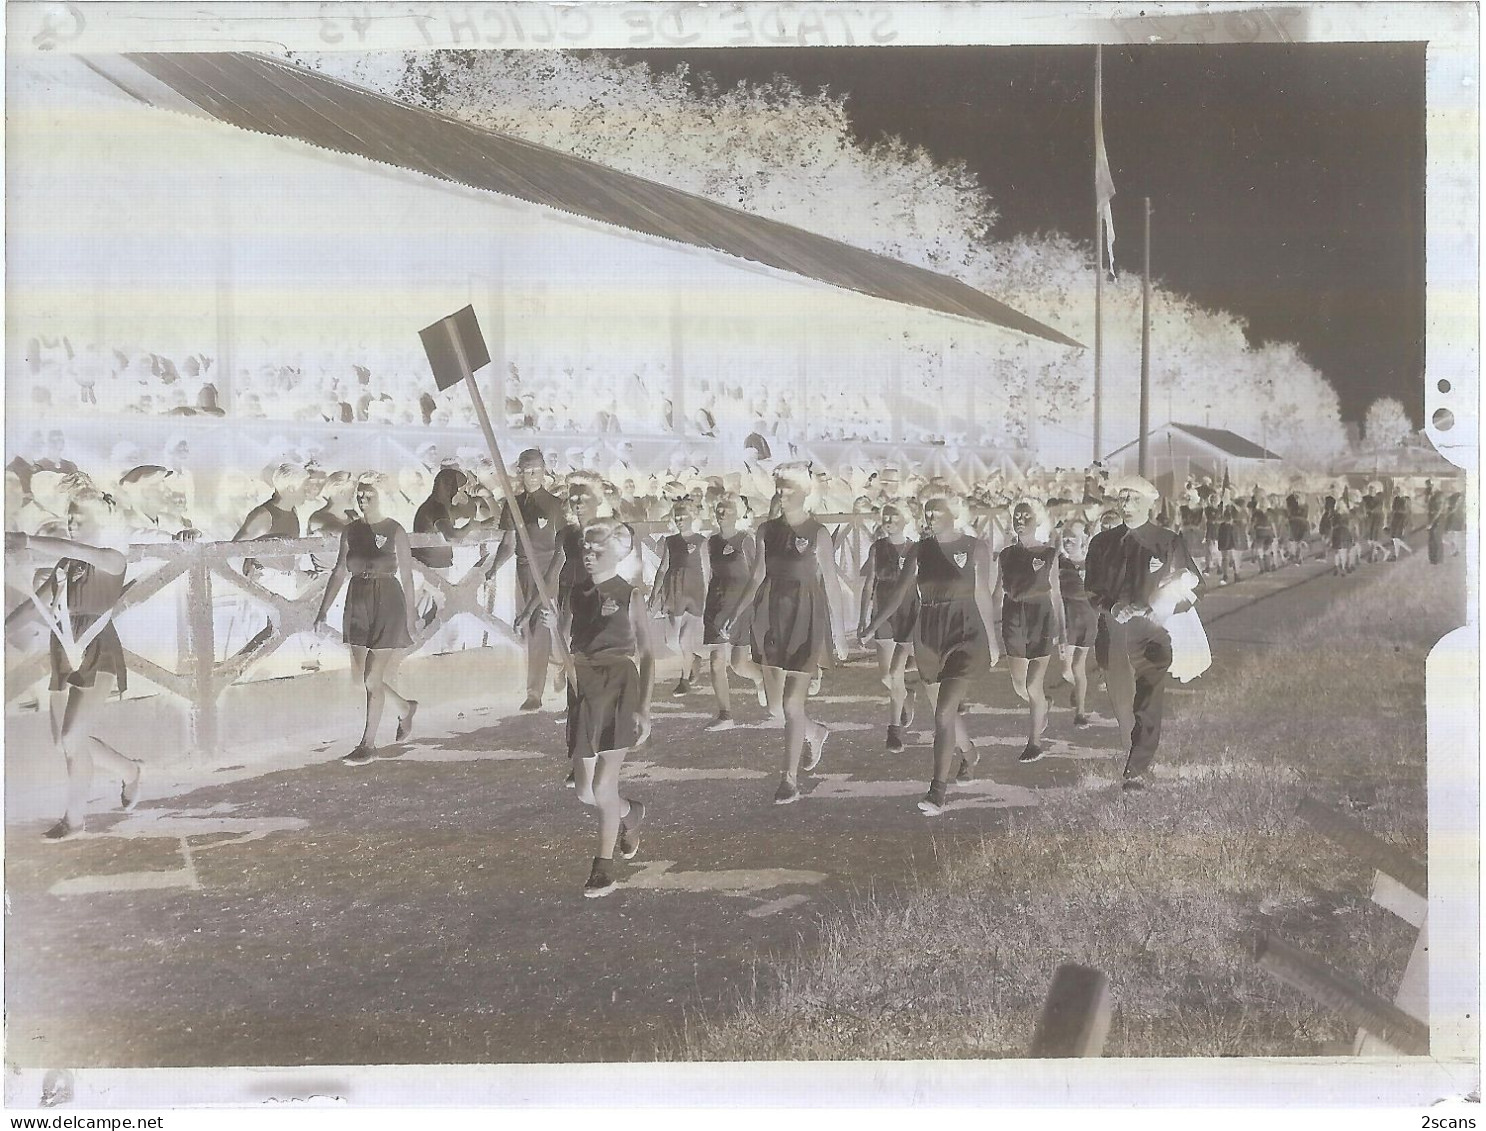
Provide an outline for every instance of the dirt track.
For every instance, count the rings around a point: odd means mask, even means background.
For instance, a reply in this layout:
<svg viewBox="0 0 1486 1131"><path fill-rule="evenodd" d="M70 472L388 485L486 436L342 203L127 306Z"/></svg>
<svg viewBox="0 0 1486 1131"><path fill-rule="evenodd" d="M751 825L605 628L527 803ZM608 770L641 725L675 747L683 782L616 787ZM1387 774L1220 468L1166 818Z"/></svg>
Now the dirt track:
<svg viewBox="0 0 1486 1131"><path fill-rule="evenodd" d="M620 869L622 889L601 901L582 899L596 821L563 786L561 716L554 710L436 734L437 725L360 770L329 761L340 750L306 750L296 767L147 800L134 814L95 815L86 838L43 844L40 821L7 829L9 1060L22 1067L554 1062L648 1059L668 1051L688 1009L720 1010L763 975L756 960L810 944L821 916L868 890L892 890L994 831L1015 807L1051 803L1090 775L1113 779L1120 764L1111 724L1075 732L1064 687L1056 690L1047 760L1026 768L1015 763L1026 725L1003 665L982 683L969 729L983 744L980 770L943 816L928 821L914 808L928 777L927 733L899 756L885 753L875 668L861 658L829 675L812 714L836 729L801 804L774 807L781 733L759 729L703 734L713 704L706 689L680 700L657 688L655 736L627 769L624 790L650 805L640 856ZM1219 662L1205 680L1221 680L1224 660L1264 642L1357 581L1320 576L1312 565L1214 592L1204 604ZM1200 711L1201 689L1170 696L1169 712ZM757 721L764 713L750 702L739 714Z"/></svg>

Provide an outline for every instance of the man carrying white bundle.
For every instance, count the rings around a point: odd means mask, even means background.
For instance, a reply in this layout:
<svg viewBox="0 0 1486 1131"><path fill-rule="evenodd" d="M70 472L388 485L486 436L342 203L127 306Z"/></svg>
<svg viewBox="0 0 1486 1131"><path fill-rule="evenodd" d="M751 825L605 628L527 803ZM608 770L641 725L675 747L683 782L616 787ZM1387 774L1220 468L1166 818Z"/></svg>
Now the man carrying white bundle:
<svg viewBox="0 0 1486 1131"><path fill-rule="evenodd" d="M1130 747L1121 787L1128 790L1144 789L1159 741L1165 683L1169 673L1187 681L1206 669L1211 659L1200 624L1192 613L1202 576L1181 534L1154 524L1153 517L1159 491L1147 481L1134 475L1112 479L1107 489L1124 521L1092 538L1088 550L1085 586L1101 616L1095 648L1097 662L1103 669L1116 716Z"/></svg>

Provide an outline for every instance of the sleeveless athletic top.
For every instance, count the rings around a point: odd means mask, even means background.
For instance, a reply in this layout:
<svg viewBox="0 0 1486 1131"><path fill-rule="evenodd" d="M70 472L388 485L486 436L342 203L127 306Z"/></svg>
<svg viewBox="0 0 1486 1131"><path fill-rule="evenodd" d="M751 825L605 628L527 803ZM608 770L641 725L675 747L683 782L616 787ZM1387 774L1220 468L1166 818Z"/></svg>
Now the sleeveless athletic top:
<svg viewBox="0 0 1486 1131"><path fill-rule="evenodd" d="M1087 600L1088 596L1083 579L1074 560L1067 555L1060 553L1058 559L1060 593L1064 601L1075 600Z"/></svg>
<svg viewBox="0 0 1486 1131"><path fill-rule="evenodd" d="M301 535L299 520L294 510L275 506L270 500L258 505L249 514L249 518L256 514L261 513L268 515L270 519L270 528L267 534L261 537L296 539Z"/></svg>
<svg viewBox="0 0 1486 1131"><path fill-rule="evenodd" d="M100 570L91 564L77 559L63 558L58 561L53 575L57 588L57 593L52 600L54 609L61 606L65 586L65 605L72 618L84 618L90 622L113 608L122 595L125 579L123 574L113 575Z"/></svg>
<svg viewBox="0 0 1486 1131"><path fill-rule="evenodd" d="M617 576L596 585L589 579L573 589L570 597L571 619L571 649L574 655L590 659L632 657L636 651L636 641L630 613L633 586Z"/></svg>
<svg viewBox="0 0 1486 1131"><path fill-rule="evenodd" d="M872 574L879 592L884 593L897 583L901 575L907 556L913 550L913 543L909 540L898 546L893 545L889 539L882 537L873 542L871 549Z"/></svg>
<svg viewBox="0 0 1486 1131"><path fill-rule="evenodd" d="M759 526L757 536L763 548L768 579L775 582L815 583L818 579L819 567L816 555L816 542L818 533L823 527L813 518L807 517L798 530L789 526L783 518L769 519Z"/></svg>
<svg viewBox="0 0 1486 1131"><path fill-rule="evenodd" d="M968 602L973 606L975 594L976 570L974 549L975 539L961 535L953 541L942 543L931 537L920 539L915 548L919 594L923 605Z"/></svg>
<svg viewBox="0 0 1486 1131"><path fill-rule="evenodd" d="M729 539L716 532L708 538L707 544L713 587L729 592L734 592L745 586L751 574L743 548L747 533L740 530Z"/></svg>
<svg viewBox="0 0 1486 1131"><path fill-rule="evenodd" d="M347 542L347 567L352 574L358 576L396 576L397 564L394 535L400 527L393 521L388 521L388 533L378 535L365 519L359 519L346 526L343 535Z"/></svg>
<svg viewBox="0 0 1486 1131"><path fill-rule="evenodd" d="M1020 602L1049 601L1051 594L1051 573L1060 556L1056 550L1047 546L1027 547L1019 543L1014 543L1000 552L999 559L1003 592L1006 598Z"/></svg>

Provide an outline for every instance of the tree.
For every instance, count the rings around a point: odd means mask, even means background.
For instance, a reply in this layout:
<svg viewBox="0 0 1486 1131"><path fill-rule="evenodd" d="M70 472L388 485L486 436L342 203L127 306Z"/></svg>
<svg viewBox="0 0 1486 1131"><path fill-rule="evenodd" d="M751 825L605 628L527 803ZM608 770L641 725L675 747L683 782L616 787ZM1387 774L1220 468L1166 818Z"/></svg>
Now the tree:
<svg viewBox="0 0 1486 1131"><path fill-rule="evenodd" d="M455 51L304 56L298 62L424 107L959 279L1092 347L1094 338L1093 248L1057 232L994 242L995 204L964 163L943 164L897 137L864 146L852 135L848 96L807 90L785 78L722 89L706 74L621 63L604 54L551 51ZM1335 390L1289 343L1250 345L1244 322L1155 283L1152 290L1153 423L1171 416L1193 422L1211 404L1213 424L1258 440L1295 463L1323 466L1346 444ZM908 361L906 392L925 403L925 427L956 434L962 401L944 386L945 361L953 353L955 373L976 373L986 391L976 435L1023 439L1032 382L1039 421L1068 435L1090 430L1094 367L1089 350L1024 348L1020 338L909 320L896 344ZM1129 273L1104 287L1104 437L1107 451L1134 437L1138 431L1141 280Z"/></svg>
<svg viewBox="0 0 1486 1131"><path fill-rule="evenodd" d="M1364 420L1364 439L1368 446L1373 448L1394 447L1404 443L1414 430L1406 409L1402 402L1392 396L1376 399L1369 407Z"/></svg>

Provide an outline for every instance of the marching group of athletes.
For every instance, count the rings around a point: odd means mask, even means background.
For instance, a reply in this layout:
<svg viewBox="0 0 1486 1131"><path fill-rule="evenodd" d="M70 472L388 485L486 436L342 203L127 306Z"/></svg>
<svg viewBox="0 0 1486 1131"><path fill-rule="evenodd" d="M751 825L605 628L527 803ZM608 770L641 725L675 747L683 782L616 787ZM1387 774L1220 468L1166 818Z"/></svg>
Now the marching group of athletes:
<svg viewBox="0 0 1486 1131"><path fill-rule="evenodd" d="M949 789L972 778L979 756L963 715L977 682L1005 655L1015 692L1028 706L1024 763L1043 757L1049 667L1069 685L1074 727L1091 724L1089 653L1094 652L1128 753L1121 788L1145 788L1158 741L1167 676L1198 674L1211 658L1192 610L1205 574L1219 585L1305 561L1316 533L1338 574L1411 552L1406 539L1421 522L1408 495L1374 485L1281 495L1196 484L1164 506L1154 485L1135 476L1090 475L1080 498L954 492L931 480L917 494L899 494L896 472L828 528L812 510L817 486L808 463L785 463L771 469L772 498L751 498L715 480L706 490L674 498L651 583L643 584L641 544L652 524L623 518L612 487L597 472L577 471L554 483L541 452L531 448L518 458L517 523L504 505L455 517L474 477L451 467L439 473L414 530L495 546L482 563L491 576L514 555L517 581L515 624L527 650L526 710L538 709L554 661L567 694L568 783L600 817L597 849L583 894L601 897L617 886L613 860L636 855L646 807L618 791L624 758L649 737L659 635L682 660L675 695L688 694L705 664L717 709L710 732L733 728L735 677L783 729L782 773L772 800L782 806L801 799L801 778L820 764L831 730L809 715L809 697L847 652L847 623L854 615L857 641L874 651L887 702L884 746L898 753L914 717L933 716L933 757L929 785L916 807L929 817L945 811ZM123 648L110 618L124 591L125 558L110 497L80 476L70 499L66 537L7 534L7 548L47 562L30 601L11 613L7 626L29 617L50 631L53 734L70 771L67 810L45 836L61 840L79 833L95 766L118 778L125 810L140 800L142 768L99 737L99 706L126 678ZM413 550L404 526L387 515L374 477L357 481L354 510L320 531L338 533L341 544L315 619L323 627L344 587L343 637L367 696L362 736L343 763L368 765L389 700L401 742L413 733L417 704L392 686L421 625L411 563L446 568L439 551ZM1432 560L1458 550L1462 502L1430 487L1425 494Z"/></svg>

